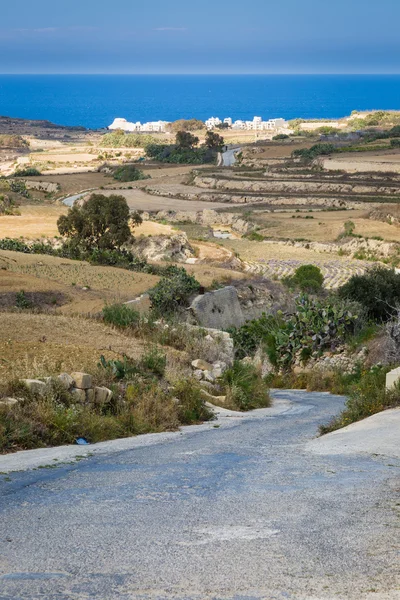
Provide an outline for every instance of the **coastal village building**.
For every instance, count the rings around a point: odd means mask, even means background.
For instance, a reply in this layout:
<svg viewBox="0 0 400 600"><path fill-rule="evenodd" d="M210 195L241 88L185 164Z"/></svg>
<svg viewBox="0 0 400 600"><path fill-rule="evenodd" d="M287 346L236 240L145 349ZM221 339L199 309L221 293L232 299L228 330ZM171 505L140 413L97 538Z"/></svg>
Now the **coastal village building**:
<svg viewBox="0 0 400 600"><path fill-rule="evenodd" d="M262 117L255 116L252 121L237 120L233 122L231 117L225 118L223 122L217 117L212 117L205 122L207 129L213 129L223 123L227 123L230 128L237 130L253 130L257 131L281 129L287 127L286 121L282 118L271 119L263 122Z"/></svg>
<svg viewBox="0 0 400 600"><path fill-rule="evenodd" d="M122 130L126 132L165 132L168 122L163 121L149 122L143 123L137 122L135 123L129 122L125 119L121 118L116 118L112 124L107 128L110 130Z"/></svg>
<svg viewBox="0 0 400 600"><path fill-rule="evenodd" d="M234 123L231 117L227 117L223 121L217 117L211 117L205 121L206 128L211 130L222 124L226 124L231 128L235 130L250 130L259 131L283 129L287 127L286 121L282 118L271 119L263 122L262 117L255 116L252 121L235 120ZM165 132L168 122L164 121L147 122L142 124L141 122L130 122L123 118L115 118L113 122L108 128L110 130L122 130L131 133L137 133L144 132L149 133L156 132L161 133Z"/></svg>

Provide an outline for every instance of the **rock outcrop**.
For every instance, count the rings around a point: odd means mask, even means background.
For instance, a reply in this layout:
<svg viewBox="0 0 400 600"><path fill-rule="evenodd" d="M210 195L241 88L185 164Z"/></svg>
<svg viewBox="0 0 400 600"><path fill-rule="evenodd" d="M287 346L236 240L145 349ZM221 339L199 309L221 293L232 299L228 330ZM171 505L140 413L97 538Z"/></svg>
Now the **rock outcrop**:
<svg viewBox="0 0 400 600"><path fill-rule="evenodd" d="M147 260L154 261L161 261L170 260L176 262L184 262L189 258L195 257L195 251L189 242L186 234L182 232L172 235L162 235L136 238L134 244L129 248L135 253Z"/></svg>
<svg viewBox="0 0 400 600"><path fill-rule="evenodd" d="M191 316L195 322L202 326L210 328L223 330L233 326L238 327L244 323L245 319L239 302L237 290L232 286L228 286L218 290L200 295L193 300L189 310Z"/></svg>

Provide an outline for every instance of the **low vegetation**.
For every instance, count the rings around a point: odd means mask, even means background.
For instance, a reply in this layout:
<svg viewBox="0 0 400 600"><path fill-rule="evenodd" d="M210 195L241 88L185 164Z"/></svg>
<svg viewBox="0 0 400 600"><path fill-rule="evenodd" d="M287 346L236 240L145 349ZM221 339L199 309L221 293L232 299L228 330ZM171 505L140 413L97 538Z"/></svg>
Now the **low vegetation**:
<svg viewBox="0 0 400 600"><path fill-rule="evenodd" d="M207 409L201 396L198 382L189 380L173 382L168 386L164 379L165 357L156 350L152 350L139 361L126 358L120 361L101 361L96 378L97 384L106 385L114 391L112 401L104 406L98 406L93 403L79 404L74 396L56 379L51 379L47 386L47 391L43 396L33 392L20 382L14 381L2 386L1 395L20 398L19 403L11 407L0 405L0 452L4 452L73 443L81 436L91 443L145 433L175 430L182 424L195 423L213 418L212 413Z"/></svg>
<svg viewBox="0 0 400 600"><path fill-rule="evenodd" d="M271 404L271 400L269 392L269 387L265 379L263 379L255 366L250 363L247 364L240 361L236 360L232 366L224 372L221 379L221 383L226 395L227 405L239 410L246 411L261 408L269 407Z"/></svg>
<svg viewBox="0 0 400 600"><path fill-rule="evenodd" d="M111 133L107 133L102 137L100 145L101 147L116 148L143 148L150 144L157 143L157 139L153 136L145 134L140 134L126 133L121 130L117 130Z"/></svg>
<svg viewBox="0 0 400 600"><path fill-rule="evenodd" d="M150 176L145 174L145 173L133 165L128 163L127 165L123 165L119 167L114 170L112 175L113 179L122 182L127 182L143 180L151 178Z"/></svg>

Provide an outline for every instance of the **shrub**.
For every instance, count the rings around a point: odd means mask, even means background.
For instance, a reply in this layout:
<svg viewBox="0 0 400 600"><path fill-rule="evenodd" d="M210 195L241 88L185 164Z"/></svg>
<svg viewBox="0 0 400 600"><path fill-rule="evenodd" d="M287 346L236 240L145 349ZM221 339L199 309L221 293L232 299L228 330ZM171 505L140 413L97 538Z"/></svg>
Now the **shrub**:
<svg viewBox="0 0 400 600"><path fill-rule="evenodd" d="M251 241L258 241L260 242L265 240L266 239L265 236L264 236L259 233L255 231L253 231L244 235L245 238Z"/></svg>
<svg viewBox="0 0 400 600"><path fill-rule="evenodd" d="M392 148L399 148L400 146L400 139L396 138L397 139L392 139L390 140L390 144Z"/></svg>
<svg viewBox="0 0 400 600"><path fill-rule="evenodd" d="M140 365L143 366L144 370L154 374L159 377L163 377L165 373L167 361L166 356L161 350L154 346L145 354L141 357Z"/></svg>
<svg viewBox="0 0 400 600"><path fill-rule="evenodd" d="M12 176L15 177L20 177L39 176L43 174L37 169L33 167L26 167L28 168L16 170L13 174Z"/></svg>
<svg viewBox="0 0 400 600"><path fill-rule="evenodd" d="M202 395L202 391L198 381L193 379L184 379L174 383L173 392L178 401L179 401L178 408L179 419L181 423L186 424L203 421L212 420L215 416L206 406Z"/></svg>
<svg viewBox="0 0 400 600"><path fill-rule="evenodd" d="M338 290L339 297L358 302L364 307L368 317L378 322L388 321L396 312L396 307L400 302L400 274L397 274L394 269L390 269L379 266L375 266L363 275L355 275L351 277L349 281Z"/></svg>
<svg viewBox="0 0 400 600"><path fill-rule="evenodd" d="M400 406L400 387L394 387L392 390L386 391L385 386L385 378L389 367L375 367L363 374L359 381L350 387L348 399L344 410L328 424L320 426L320 433L323 434L333 431L370 416L391 407Z"/></svg>
<svg viewBox="0 0 400 600"><path fill-rule="evenodd" d="M324 277L319 267L309 264L311 265L303 265L297 268L293 276L285 278L283 281L286 285L299 287L303 292L317 292L321 290L323 285Z"/></svg>
<svg viewBox="0 0 400 600"><path fill-rule="evenodd" d="M308 162L312 161L314 159L319 156L324 155L328 155L334 153L337 149L334 144L326 143L320 143L312 146L308 149L297 149L292 152L292 157L297 158L301 158Z"/></svg>
<svg viewBox="0 0 400 600"><path fill-rule="evenodd" d="M124 165L117 168L113 173L113 179L118 181L125 182L135 181L147 179L151 177L133 165Z"/></svg>
<svg viewBox="0 0 400 600"><path fill-rule="evenodd" d="M285 134L278 134L274 136L273 136L272 140L274 141L278 141L282 140L289 139L289 135Z"/></svg>
<svg viewBox="0 0 400 600"><path fill-rule="evenodd" d="M27 296L24 290L20 290L22 291L16 293L16 299L15 304L17 308L24 309L28 309L33 307L32 303Z"/></svg>
<svg viewBox="0 0 400 600"><path fill-rule="evenodd" d="M346 305L332 298L319 300L303 295L296 300L296 314L284 316L281 312L274 317L264 315L259 319L249 322L232 333L237 355L242 356L253 352L260 345L266 352L272 363L279 368L289 369L298 356L306 363L313 353L321 353L327 349L334 349L354 333L359 317L351 312Z"/></svg>
<svg viewBox="0 0 400 600"><path fill-rule="evenodd" d="M137 147L142 148L151 143L156 143L156 138L150 135L144 134L133 134L125 133L121 130L116 130L115 132L104 134L101 140L101 147Z"/></svg>
<svg viewBox="0 0 400 600"><path fill-rule="evenodd" d="M125 328L135 326L140 322L140 314L128 306L124 304L115 304L111 305L107 305L104 307L102 312L104 321L105 323L113 325L120 328Z"/></svg>
<svg viewBox="0 0 400 600"><path fill-rule="evenodd" d="M158 315L171 315L180 308L186 306L191 295L200 289L200 284L195 278L187 273L185 269L181 268L175 271L171 276L161 278L159 282L149 292L152 308Z"/></svg>
<svg viewBox="0 0 400 600"><path fill-rule="evenodd" d="M227 369L223 374L220 381L225 388L227 402L235 408L245 411L270 406L271 402L270 398L268 385L254 365L250 364L246 364L240 361L236 360L231 368Z"/></svg>

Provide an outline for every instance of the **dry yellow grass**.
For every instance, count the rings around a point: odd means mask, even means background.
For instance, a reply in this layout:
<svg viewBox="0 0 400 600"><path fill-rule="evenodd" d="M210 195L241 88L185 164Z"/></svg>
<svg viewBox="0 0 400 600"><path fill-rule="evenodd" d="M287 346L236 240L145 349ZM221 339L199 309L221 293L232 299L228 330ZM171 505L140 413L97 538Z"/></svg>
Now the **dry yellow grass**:
<svg viewBox="0 0 400 600"><path fill-rule="evenodd" d="M388 241L400 241L400 227L368 218L371 208L363 210L341 211L325 211L309 213L305 212L265 213L257 213L256 219L261 229L260 233L268 237L296 239L302 238L312 241L334 241L344 230L344 223L351 220L355 225L354 233L367 237L379 236Z"/></svg>
<svg viewBox="0 0 400 600"><path fill-rule="evenodd" d="M67 207L63 206L47 205L25 205L20 207L21 215L15 216L0 216L0 238L10 237L15 238L23 237L29 239L34 239L42 237L51 237L58 235L57 222L59 216L67 213Z"/></svg>
<svg viewBox="0 0 400 600"><path fill-rule="evenodd" d="M133 358L140 358L149 347L149 342L125 335L114 328L105 325L100 321L75 317L55 315L25 313L0 313L0 328L2 332L0 343L0 380L4 381L17 377L41 377L53 375L62 372L83 371L94 372L102 354L108 359L120 357L125 354ZM188 359L185 353L169 348L163 348L167 355L167 373L176 374L186 367Z"/></svg>

